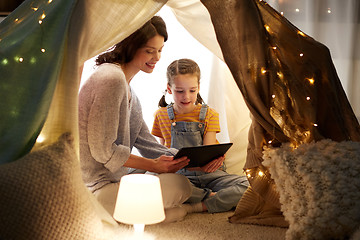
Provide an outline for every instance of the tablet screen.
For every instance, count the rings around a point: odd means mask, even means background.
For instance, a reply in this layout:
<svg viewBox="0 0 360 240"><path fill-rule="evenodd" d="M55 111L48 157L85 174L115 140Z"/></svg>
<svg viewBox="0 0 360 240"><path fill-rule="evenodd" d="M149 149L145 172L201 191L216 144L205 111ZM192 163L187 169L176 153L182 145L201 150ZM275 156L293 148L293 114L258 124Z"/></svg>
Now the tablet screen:
<svg viewBox="0 0 360 240"><path fill-rule="evenodd" d="M178 152L174 157L174 159L184 156L187 156L190 160L189 164L185 167L187 168L194 167L201 167L205 165L209 162L224 155L233 144L234 143L223 143L221 144L205 145L193 147L189 147L181 148Z"/></svg>

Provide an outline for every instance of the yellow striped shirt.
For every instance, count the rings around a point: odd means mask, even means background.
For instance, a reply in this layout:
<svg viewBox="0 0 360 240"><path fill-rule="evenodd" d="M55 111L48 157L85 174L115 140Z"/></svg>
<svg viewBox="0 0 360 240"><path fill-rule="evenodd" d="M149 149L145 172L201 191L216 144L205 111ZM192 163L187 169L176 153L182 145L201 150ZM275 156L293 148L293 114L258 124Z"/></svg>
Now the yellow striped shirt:
<svg viewBox="0 0 360 240"><path fill-rule="evenodd" d="M155 116L153 126L151 133L155 136L165 139L165 146L170 147L171 143L171 121L168 116L167 107L162 107L155 112ZM212 108L208 107L208 108L205 120L205 125L204 136L208 132L216 132L216 133L220 132L219 118L219 114ZM201 104L198 104L192 112L184 114L177 114L174 109L175 121L194 122L199 122L199 116L201 108Z"/></svg>

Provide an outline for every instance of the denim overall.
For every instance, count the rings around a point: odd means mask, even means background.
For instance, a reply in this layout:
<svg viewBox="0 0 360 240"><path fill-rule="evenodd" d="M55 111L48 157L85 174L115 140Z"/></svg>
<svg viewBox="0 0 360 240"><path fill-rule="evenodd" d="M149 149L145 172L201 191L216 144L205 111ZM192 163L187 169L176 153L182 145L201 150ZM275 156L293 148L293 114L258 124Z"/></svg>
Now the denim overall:
<svg viewBox="0 0 360 240"><path fill-rule="evenodd" d="M187 202L191 203L204 202L209 212L211 213L228 211L235 207L243 194L249 185L246 177L233 174L229 174L221 170L217 170L212 173L207 173L200 171L190 171L185 168L178 171L177 173L181 174L187 177L193 185L193 191L192 195ZM171 121L171 147L179 149L183 147L189 147L203 145L203 139L205 127L205 120L208 107L205 103L202 106L199 115L199 122L176 122L173 106L173 104L167 105L167 111L169 118ZM213 191L217 193L213 196L209 197L209 194Z"/></svg>
<svg viewBox="0 0 360 240"><path fill-rule="evenodd" d="M197 146L203 145L203 138L205 127L205 119L208 107L205 103L202 106L199 115L199 122L176 122L174 113L173 104L167 105L167 111L169 118L171 121L171 148L179 149L184 147L188 147Z"/></svg>

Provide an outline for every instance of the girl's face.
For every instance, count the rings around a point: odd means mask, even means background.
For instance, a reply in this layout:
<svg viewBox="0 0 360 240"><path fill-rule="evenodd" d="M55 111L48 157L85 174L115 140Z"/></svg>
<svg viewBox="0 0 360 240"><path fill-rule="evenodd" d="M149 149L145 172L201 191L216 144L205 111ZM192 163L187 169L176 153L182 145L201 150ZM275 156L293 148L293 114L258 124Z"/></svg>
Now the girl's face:
<svg viewBox="0 0 360 240"><path fill-rule="evenodd" d="M181 114L191 112L195 108L195 104L199 90L198 77L194 74L179 74L173 78L173 84L167 86L167 90L169 94L173 94L174 104L175 111Z"/></svg>
<svg viewBox="0 0 360 240"><path fill-rule="evenodd" d="M164 45L164 37L160 35L157 35L152 38L148 40L148 41L144 47L138 49L132 61L130 62L132 67L135 69L140 70L147 73L151 73L155 67L156 63L160 60L162 49Z"/></svg>

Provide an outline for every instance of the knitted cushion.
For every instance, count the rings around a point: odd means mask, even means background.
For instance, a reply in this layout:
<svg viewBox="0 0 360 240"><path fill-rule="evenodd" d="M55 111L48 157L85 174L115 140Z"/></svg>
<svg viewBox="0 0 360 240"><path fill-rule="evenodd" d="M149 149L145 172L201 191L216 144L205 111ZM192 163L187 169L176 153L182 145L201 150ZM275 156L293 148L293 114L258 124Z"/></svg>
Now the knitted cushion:
<svg viewBox="0 0 360 240"><path fill-rule="evenodd" d="M101 216L101 209L91 197L93 197L86 188L81 178L80 168L78 159L72 145L72 137L68 134L64 134L59 141L42 149L35 151L16 161L8 164L0 165L0 239L69 239L86 240L109 239L112 229L118 229L117 224L111 218L104 221L105 215Z"/></svg>
<svg viewBox="0 0 360 240"><path fill-rule="evenodd" d="M268 149L264 151L264 160L263 164L268 167L280 195L281 209L290 225L286 235L286 239L346 239L350 237L360 224L360 143L354 142L334 142L330 140L324 140L314 143L304 144L293 150L288 144L276 149Z"/></svg>

